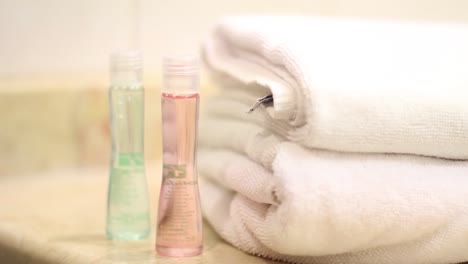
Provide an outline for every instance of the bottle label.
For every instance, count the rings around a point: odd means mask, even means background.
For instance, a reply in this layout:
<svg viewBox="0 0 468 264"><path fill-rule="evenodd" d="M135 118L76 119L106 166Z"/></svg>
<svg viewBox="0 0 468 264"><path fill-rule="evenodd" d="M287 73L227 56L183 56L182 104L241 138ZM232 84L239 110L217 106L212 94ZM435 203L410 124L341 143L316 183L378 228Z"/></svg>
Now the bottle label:
<svg viewBox="0 0 468 264"><path fill-rule="evenodd" d="M158 217L157 245L165 247L197 247L202 245L202 224L197 183L198 183L193 164L163 164L163 178L160 195Z"/></svg>
<svg viewBox="0 0 468 264"><path fill-rule="evenodd" d="M186 176L186 165L163 164L163 178L185 178Z"/></svg>
<svg viewBox="0 0 468 264"><path fill-rule="evenodd" d="M150 220L148 198L147 188L144 167L144 157L142 153L119 153L116 157L115 165L111 167L109 187L107 227L108 236L121 238L137 236L146 237L149 232Z"/></svg>
<svg viewBox="0 0 468 264"><path fill-rule="evenodd" d="M119 153L118 158L118 162L119 166L124 167L128 167L143 166L144 164L144 158L142 153Z"/></svg>

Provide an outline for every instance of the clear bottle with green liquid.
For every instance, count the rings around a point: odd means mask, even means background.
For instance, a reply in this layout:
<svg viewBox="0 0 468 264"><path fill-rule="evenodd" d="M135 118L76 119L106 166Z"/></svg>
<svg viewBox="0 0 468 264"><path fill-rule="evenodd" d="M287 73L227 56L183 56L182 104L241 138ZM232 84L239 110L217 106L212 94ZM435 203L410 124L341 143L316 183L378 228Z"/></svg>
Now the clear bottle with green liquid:
<svg viewBox="0 0 468 264"><path fill-rule="evenodd" d="M136 51L128 51L111 54L111 84L109 90L110 122L111 138L111 153L109 183L108 188L106 233L108 239L117 240L138 240L147 238L150 233L150 225L149 202L144 159L144 91L142 83L142 55Z"/></svg>

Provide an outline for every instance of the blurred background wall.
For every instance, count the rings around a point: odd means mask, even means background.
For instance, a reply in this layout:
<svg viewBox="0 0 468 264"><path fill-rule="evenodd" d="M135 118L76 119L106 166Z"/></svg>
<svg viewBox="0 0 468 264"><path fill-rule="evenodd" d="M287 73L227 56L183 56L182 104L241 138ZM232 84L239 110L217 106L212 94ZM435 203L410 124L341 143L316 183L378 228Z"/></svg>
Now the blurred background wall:
<svg viewBox="0 0 468 264"><path fill-rule="evenodd" d="M225 15L236 14L275 13L366 17L382 19L394 19L468 22L468 1L462 0L237 0L230 1L212 0L79 0L0 0L0 121L0 176L20 174L67 167L108 165L109 137L107 102L108 56L111 51L129 48L140 48L145 56L146 116L146 152L148 160L158 160L160 151L159 110L160 60L163 55L183 55L197 53L201 42L215 22ZM208 93L213 89L208 82L203 81L204 93Z"/></svg>

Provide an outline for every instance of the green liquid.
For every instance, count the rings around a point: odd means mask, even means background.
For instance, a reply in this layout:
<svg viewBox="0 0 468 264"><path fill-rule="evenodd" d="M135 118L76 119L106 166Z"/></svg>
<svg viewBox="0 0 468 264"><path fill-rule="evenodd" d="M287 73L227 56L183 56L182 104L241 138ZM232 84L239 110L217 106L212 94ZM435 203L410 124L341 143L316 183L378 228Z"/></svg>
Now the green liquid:
<svg viewBox="0 0 468 264"><path fill-rule="evenodd" d="M111 88L110 93L110 100L112 151L109 180L107 215L107 226L106 231L108 239L123 240L135 240L147 238L150 232L150 221L148 195L144 164L144 152L143 148L144 126L143 120L144 98L143 89L140 87L122 88Z"/></svg>

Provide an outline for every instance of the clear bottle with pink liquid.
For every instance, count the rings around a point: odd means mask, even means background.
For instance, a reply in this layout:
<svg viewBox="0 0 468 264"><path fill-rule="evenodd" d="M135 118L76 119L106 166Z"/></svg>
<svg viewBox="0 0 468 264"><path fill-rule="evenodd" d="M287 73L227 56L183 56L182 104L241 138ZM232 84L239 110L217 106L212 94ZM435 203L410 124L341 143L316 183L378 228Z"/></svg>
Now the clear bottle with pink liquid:
<svg viewBox="0 0 468 264"><path fill-rule="evenodd" d="M184 257L200 255L203 249L202 222L196 160L199 101L199 66L197 58L184 58L178 59L166 58L163 65L164 77L162 93L162 118L163 140L163 166L161 190L159 201L156 243L156 251L163 256Z"/></svg>

